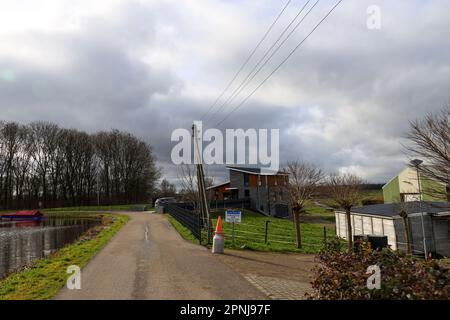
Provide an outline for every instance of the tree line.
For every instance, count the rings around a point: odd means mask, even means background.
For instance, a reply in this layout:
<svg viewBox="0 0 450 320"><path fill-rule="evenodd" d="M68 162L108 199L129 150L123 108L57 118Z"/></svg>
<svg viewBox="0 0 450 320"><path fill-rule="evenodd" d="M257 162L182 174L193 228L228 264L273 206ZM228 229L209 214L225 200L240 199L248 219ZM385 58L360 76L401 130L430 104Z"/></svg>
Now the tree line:
<svg viewBox="0 0 450 320"><path fill-rule="evenodd" d="M35 122L25 125L12 122L0 122L0 209L39 208L88 205L99 204L104 205L146 202L154 191L159 172L156 166L151 146L129 133L116 130L99 132L91 134L79 130L62 128L51 122Z"/></svg>

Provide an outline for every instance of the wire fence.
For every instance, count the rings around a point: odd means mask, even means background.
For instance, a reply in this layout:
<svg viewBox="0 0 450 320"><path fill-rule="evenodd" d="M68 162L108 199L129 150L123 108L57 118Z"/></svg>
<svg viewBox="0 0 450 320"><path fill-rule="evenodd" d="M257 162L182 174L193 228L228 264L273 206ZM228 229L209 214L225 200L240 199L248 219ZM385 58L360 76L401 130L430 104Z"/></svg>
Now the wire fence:
<svg viewBox="0 0 450 320"><path fill-rule="evenodd" d="M225 238L225 244L238 247L247 246L255 246L262 249L266 248L277 249L281 251L294 251L298 250L297 245L295 228L294 224L277 225L272 221L266 220L263 224L237 223L234 226L234 234L232 223L223 222L223 226ZM323 246L328 237L334 236L333 232L325 227L322 229L318 228L315 232L307 231L301 232L301 249L310 252L318 252ZM212 225L217 224L217 219L212 219Z"/></svg>
<svg viewBox="0 0 450 320"><path fill-rule="evenodd" d="M174 218L184 226L191 231L191 233L202 243L202 231L201 220L199 214L195 211L193 211L183 208L177 204L168 204L164 209Z"/></svg>

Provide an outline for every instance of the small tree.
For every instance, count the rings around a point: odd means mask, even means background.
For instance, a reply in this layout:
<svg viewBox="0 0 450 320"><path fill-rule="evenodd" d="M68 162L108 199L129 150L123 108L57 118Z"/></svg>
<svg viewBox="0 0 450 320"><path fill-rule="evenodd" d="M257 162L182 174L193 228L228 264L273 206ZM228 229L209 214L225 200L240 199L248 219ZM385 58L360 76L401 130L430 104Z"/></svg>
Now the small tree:
<svg viewBox="0 0 450 320"><path fill-rule="evenodd" d="M320 182L323 180L324 176L322 170L312 165L295 161L288 164L285 170L289 175L289 183L287 186L290 204L292 208L296 232L297 247L301 248L300 214L304 212L308 200L311 200Z"/></svg>
<svg viewBox="0 0 450 320"><path fill-rule="evenodd" d="M184 164L179 167L178 179L179 177L181 188L180 194L182 198L182 200L193 205L196 210L198 208L199 198L198 199L197 177L195 165Z"/></svg>
<svg viewBox="0 0 450 320"><path fill-rule="evenodd" d="M407 255L411 255L411 248L410 229L408 215L410 211L409 204L408 202L400 202L396 204L396 210L401 218L402 218L402 221L403 225L406 250L405 251Z"/></svg>
<svg viewBox="0 0 450 320"><path fill-rule="evenodd" d="M328 187L330 195L339 207L345 210L347 223L348 247L351 252L353 249L353 239L351 221L351 211L352 207L360 203L361 195L361 188L364 182L361 178L353 174L332 174L329 176Z"/></svg>
<svg viewBox="0 0 450 320"><path fill-rule="evenodd" d="M160 184L159 188L160 196L163 197L174 197L176 194L176 186L168 181L169 180L163 179Z"/></svg>

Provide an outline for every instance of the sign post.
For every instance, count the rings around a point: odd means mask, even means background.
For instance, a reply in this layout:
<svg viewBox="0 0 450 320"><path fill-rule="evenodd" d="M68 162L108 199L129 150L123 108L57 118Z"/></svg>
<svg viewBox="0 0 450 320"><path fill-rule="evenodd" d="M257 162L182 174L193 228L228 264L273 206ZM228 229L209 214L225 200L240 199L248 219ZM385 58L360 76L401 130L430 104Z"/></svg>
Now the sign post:
<svg viewBox="0 0 450 320"><path fill-rule="evenodd" d="M233 220L232 225L232 243L234 247L235 239L235 223Z"/></svg>
<svg viewBox="0 0 450 320"><path fill-rule="evenodd" d="M226 222L232 223L232 242L234 246L235 238L235 223L241 223L241 211L226 210L225 212L225 216Z"/></svg>

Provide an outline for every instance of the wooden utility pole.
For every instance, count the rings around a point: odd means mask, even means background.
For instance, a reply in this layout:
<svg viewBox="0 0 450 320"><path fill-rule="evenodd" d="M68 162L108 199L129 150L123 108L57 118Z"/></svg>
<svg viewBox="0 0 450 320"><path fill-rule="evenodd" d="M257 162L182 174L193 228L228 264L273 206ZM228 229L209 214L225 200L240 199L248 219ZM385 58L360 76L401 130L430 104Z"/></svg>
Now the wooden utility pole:
<svg viewBox="0 0 450 320"><path fill-rule="evenodd" d="M194 123L192 127L194 140L194 147L197 154L198 163L196 163L197 173L197 182L198 186L200 210L203 224L207 230L208 242L209 244L211 241L211 222L209 210L209 206L206 193L205 180L203 165L203 161L201 152L199 144L198 129L196 124Z"/></svg>

